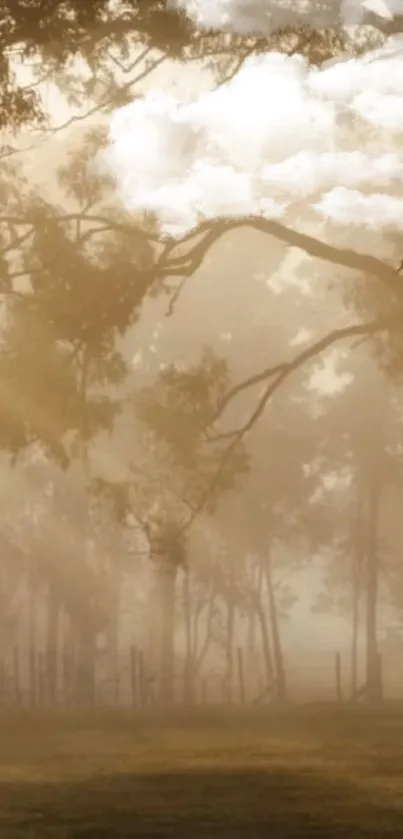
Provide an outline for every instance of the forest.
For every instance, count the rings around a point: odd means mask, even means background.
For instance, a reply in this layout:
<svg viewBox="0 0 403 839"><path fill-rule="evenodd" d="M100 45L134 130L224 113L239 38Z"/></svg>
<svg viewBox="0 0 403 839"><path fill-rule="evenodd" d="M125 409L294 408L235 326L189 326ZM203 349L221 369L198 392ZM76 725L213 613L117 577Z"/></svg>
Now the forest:
<svg viewBox="0 0 403 839"><path fill-rule="evenodd" d="M0 839L118 839L162 837L181 839L397 838L402 834L403 700L403 388L403 9L397 0L0 0L0 471Z"/></svg>
<svg viewBox="0 0 403 839"><path fill-rule="evenodd" d="M0 430L2 474L0 597L0 700L3 705L135 705L140 707L228 703L258 705L321 698L373 703L403 696L402 639L403 576L400 513L403 486L402 403L403 338L401 314L401 117L374 124L364 105L345 135L337 134L338 164L313 157L314 177L309 191L295 178L286 218L255 205L230 211L237 183L219 181L220 201L206 185L205 209L198 216L175 194L155 198L171 163L179 178L191 159L202 156L204 139L192 132L183 105L183 143L162 103L160 133L169 162L158 170L159 145L135 140L139 125L152 132L152 90L174 88L181 102L202 102L215 92L223 109L231 89L240 110L242 72L247 96L252 75L272 56L305 62L307 80L337 59L366 67L380 98L402 95L398 74L372 73L371 54L401 70L400 17L380 17L371 12L354 38L329 8L325 25L319 25L312 10L263 28L257 10L255 27L236 2L233 31L186 14L188 3L0 0L1 213L0 218L2 323ZM310 193L318 199L325 182L340 190L361 180L367 206L346 208L318 220ZM108 143L120 150L116 115L128 107L135 108L125 165L134 167L123 199L116 184L123 177L103 155ZM305 132L301 113L299 147L308 157L323 152ZM247 118L234 154L246 154ZM208 134L201 107L193 116ZM334 627L324 647L320 644L329 622ZM142 194L129 205L128 189ZM290 190L285 173L279 195Z"/></svg>

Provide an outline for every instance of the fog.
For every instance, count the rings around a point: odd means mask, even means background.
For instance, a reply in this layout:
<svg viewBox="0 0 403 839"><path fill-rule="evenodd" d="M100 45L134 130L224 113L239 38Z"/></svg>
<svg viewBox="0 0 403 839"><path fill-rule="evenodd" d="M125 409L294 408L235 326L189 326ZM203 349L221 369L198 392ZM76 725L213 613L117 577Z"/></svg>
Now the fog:
<svg viewBox="0 0 403 839"><path fill-rule="evenodd" d="M123 218L124 225L134 225L146 215L159 246L180 247L176 273L171 269L167 290L146 299L140 315L116 340L130 368L124 383L126 405L109 432L96 433L88 446L88 462L77 458L65 474L45 458L38 466L31 449L13 467L4 462L4 544L18 555L36 555L34 563L4 569L4 589L10 591L12 631L4 634L3 658L12 685L15 651L20 650L20 679L29 692L29 649L33 644L41 655L61 653L53 688L62 691L61 647L77 644L71 614L81 615L99 596L102 604L89 637L90 656L97 659L102 701L132 702L130 680L131 652L143 654L152 681L158 683L165 627L161 625L161 584L152 544L138 525L156 506L183 516L183 490L190 476L173 462L165 441L151 441L132 405L132 393L156 382L163 368L198 365L207 347L228 363L232 383L282 363L312 341L351 321L343 293L352 278L348 268L315 259L303 251L257 229L226 230L179 289L181 257L197 235L216 221L248 218L274 222L345 249L384 259L392 272L401 255L403 54L401 37L391 37L382 46L359 57L342 58L313 69L304 57L273 52L250 56L231 80L215 88L210 69L167 60L140 88L145 93L111 114L91 114L93 103L75 109L56 84L41 86L53 131L32 137L33 146L19 156L28 184L62 213L82 212L77 190L67 189L59 168L76 161L87 143L87 128L103 127L107 140L75 172L75 180L110 176L91 212L98 217ZM372 402L388 402L391 391L366 345L352 359L349 348L333 346L276 394L243 442L252 465L249 472L220 497L214 511L201 510L188 535L188 566L179 569L174 580L175 695L182 698L189 656L201 661L188 699L233 702L239 696L237 650L243 655L245 690L250 701L267 689L271 661L263 633L274 635L270 585L274 590L288 692L294 697L335 696L335 656L341 654L344 692L351 691L351 567L350 512L355 503L350 453L337 449L345 434L360 435ZM294 13L279 6L268 22L266 3L176 3L202 27L265 36L267 26L289 23ZM403 682L396 674L396 656L400 655L400 595L390 592L389 567L380 588L377 639L384 656L385 691L403 693ZM122 522L106 509L90 511L92 537L84 537L87 475L116 483L134 477L139 498ZM380 540L393 570L400 554L399 481L388 488ZM228 406L218 430L224 434L244 423L260 390L246 392ZM87 540L88 566L100 576L101 593L95 594L79 559ZM303 468L330 460L319 479L303 484ZM365 677L364 619L358 629L359 681ZM400 424L386 433L386 445L400 446ZM342 15L344 23L358 23L361 10ZM372 450L378 438L376 421L368 433ZM21 147L31 145L25 134L13 138ZM253 597L260 596L264 605L253 610ZM119 699L115 693L116 675L121 673ZM324 440L334 442L336 451L324 449ZM270 556L272 578L265 577ZM310 499L320 498L319 513Z"/></svg>

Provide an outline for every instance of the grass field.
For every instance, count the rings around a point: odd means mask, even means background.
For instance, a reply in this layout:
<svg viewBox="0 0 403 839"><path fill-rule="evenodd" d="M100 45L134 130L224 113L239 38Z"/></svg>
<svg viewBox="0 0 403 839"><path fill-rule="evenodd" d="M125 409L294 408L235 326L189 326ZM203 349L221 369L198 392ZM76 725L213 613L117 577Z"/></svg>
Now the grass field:
<svg viewBox="0 0 403 839"><path fill-rule="evenodd" d="M359 839L363 837L403 837L403 711L390 709L379 712L352 711L346 712L314 708L285 713L261 712L256 717L224 712L206 715L176 714L167 719L133 716L129 712L71 711L27 713L3 712L0 716L0 836L5 839L95 839L139 837L176 837L190 839L205 837L292 839L296 837Z"/></svg>

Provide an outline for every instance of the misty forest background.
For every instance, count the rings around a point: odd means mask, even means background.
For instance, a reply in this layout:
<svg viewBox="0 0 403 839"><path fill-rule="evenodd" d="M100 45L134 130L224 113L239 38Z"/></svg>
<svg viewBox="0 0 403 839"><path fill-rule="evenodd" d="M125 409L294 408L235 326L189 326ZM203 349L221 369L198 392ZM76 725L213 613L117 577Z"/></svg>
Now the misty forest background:
<svg viewBox="0 0 403 839"><path fill-rule="evenodd" d="M162 2L131 2L110 5L103 1L0 0L0 89L1 151L0 274L2 306L0 368L1 523L0 604L0 700L4 703L132 703L269 702L336 696L366 700L403 696L403 538L401 520L403 497L403 343L400 278L395 270L403 251L398 235L385 233L380 254L370 232L351 232L349 252L292 232L279 237L250 222L218 224L176 243L161 240L153 217L131 217L120 204L112 180L90 164L107 142L109 113L153 85L176 85L184 94L225 82L254 51L274 49L303 52L316 65L346 49L340 30L283 29L266 40L199 32ZM394 312L393 325L381 334L362 328Z"/></svg>

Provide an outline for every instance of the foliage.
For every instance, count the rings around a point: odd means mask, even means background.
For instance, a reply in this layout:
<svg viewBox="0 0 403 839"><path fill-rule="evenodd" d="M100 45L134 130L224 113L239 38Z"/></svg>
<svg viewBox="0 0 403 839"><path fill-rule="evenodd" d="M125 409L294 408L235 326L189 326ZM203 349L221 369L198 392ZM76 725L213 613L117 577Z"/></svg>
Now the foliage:
<svg viewBox="0 0 403 839"><path fill-rule="evenodd" d="M203 60L208 62L220 81L231 76L248 55L276 48L285 51L297 51L307 55L313 64L319 64L336 54L352 48L341 31L336 28L317 30L305 24L279 29L269 37L248 38L195 30L185 15L167 7L165 0L129 0L113 3L105 0L60 0L0 0L0 29L0 128L17 129L32 122L43 123L47 118L35 85L21 86L16 78L12 59L17 55L23 58L40 57L39 77L52 78L65 85L70 101L85 103L107 88L116 106L125 86L116 86L108 61L111 57L117 66L124 68L137 48L160 53L169 58L185 60ZM78 59L83 60L89 71L89 77L83 82L73 64Z"/></svg>
<svg viewBox="0 0 403 839"><path fill-rule="evenodd" d="M249 464L248 456L243 444L239 444L217 480L222 451L218 448L213 449L205 440L204 432L229 381L228 366L210 351L206 351L199 364L189 368L172 365L164 367L153 383L135 391L133 397L135 441L132 455L128 460L131 475L125 480L113 482L101 477L94 478L90 487L95 497L106 499L117 520L126 525L132 515L147 537L152 555L169 557L176 567L184 567L187 561L187 530L198 515L215 512L222 495L233 489L240 477L247 472ZM136 427L136 417L140 418L140 425Z"/></svg>
<svg viewBox="0 0 403 839"><path fill-rule="evenodd" d="M133 235L129 249L127 233L123 246L119 233L92 227L77 214L70 223L61 210L43 199L22 190L9 190L9 177L4 178L4 191L8 201L7 212L20 214L24 224L21 238L6 214L1 226L3 243L2 286L6 294L7 318L0 355L1 389L0 446L15 455L26 446L38 441L65 466L70 458L67 436L87 441L104 428L110 430L119 405L110 390L123 381L127 371L126 361L117 347L117 341L137 319L143 302L154 281L152 272L153 252L146 239ZM82 158L73 157L60 175L67 193L75 193L76 200L86 204L90 192L92 201L101 195L102 183L89 176L88 184L80 167Z"/></svg>
<svg viewBox="0 0 403 839"><path fill-rule="evenodd" d="M205 509L210 511L214 510L219 494L233 489L236 479L248 472L249 461L245 448L241 442L233 448L230 458L225 463L217 478L217 469L223 448L222 444L212 445L206 438L205 432L216 412L218 406L230 384L228 364L208 349L197 366L170 365L163 368L155 384L141 388L136 403L136 413L151 431L153 437L162 443L168 455L168 470L171 462L173 470L179 470L183 478L185 503L193 510Z"/></svg>
<svg viewBox="0 0 403 839"><path fill-rule="evenodd" d="M115 60L125 61L137 44L159 50L170 56L179 56L192 38L189 26L183 16L170 12L162 0L131 0L112 4L107 0L57 0L0 0L0 28L0 128L10 127L14 129L33 121L42 122L45 117L36 87L23 88L16 80L12 62L13 56L19 55L23 58L40 57L41 75L55 76L62 70L71 75L72 62L78 57L84 60L93 72L92 87L94 87L94 77L102 70L105 57L112 48ZM91 92L88 84L82 88L82 102Z"/></svg>

